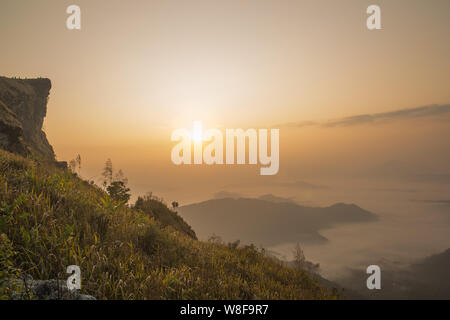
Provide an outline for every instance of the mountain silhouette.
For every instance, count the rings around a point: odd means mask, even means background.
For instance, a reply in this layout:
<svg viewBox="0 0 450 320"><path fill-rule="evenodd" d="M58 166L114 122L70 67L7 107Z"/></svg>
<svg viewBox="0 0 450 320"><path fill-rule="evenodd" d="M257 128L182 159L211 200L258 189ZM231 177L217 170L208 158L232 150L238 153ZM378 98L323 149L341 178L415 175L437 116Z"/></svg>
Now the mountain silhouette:
<svg viewBox="0 0 450 320"><path fill-rule="evenodd" d="M195 229L200 238L205 238L214 234L220 236L226 241L240 240L247 243L253 243L258 245L269 246L285 243L297 242L310 244L315 243L323 243L328 240L321 235L319 231L339 224L376 221L376 215L353 204L340 203L327 207L308 207L297 204L292 201L280 201L278 197L265 195L261 198L232 198L214 199L181 207L179 212ZM277 201L269 201L275 199Z"/></svg>

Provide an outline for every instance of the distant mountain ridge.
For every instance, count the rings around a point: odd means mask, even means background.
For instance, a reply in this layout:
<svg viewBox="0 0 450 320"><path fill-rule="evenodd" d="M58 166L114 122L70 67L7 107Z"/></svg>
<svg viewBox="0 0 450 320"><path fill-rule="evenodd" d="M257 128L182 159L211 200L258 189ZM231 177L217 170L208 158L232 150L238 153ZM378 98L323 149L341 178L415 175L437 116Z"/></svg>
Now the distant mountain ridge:
<svg viewBox="0 0 450 320"><path fill-rule="evenodd" d="M319 233L319 231L340 224L347 223L368 222L377 220L376 215L353 204L340 203L327 207L308 207L297 204L289 199L283 202L278 196L266 195L261 198L231 198L213 199L181 207L179 213L193 227L200 238L206 238L214 234L220 236L226 241L233 241L238 239L244 242L267 246L293 242L308 243L323 243L329 241ZM271 201L267 199L274 199L277 201Z"/></svg>

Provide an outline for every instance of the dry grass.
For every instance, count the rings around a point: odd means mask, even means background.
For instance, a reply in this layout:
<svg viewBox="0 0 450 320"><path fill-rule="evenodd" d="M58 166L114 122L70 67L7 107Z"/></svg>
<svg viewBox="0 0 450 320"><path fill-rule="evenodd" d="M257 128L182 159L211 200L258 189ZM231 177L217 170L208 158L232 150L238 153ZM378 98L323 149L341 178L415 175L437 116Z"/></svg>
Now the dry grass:
<svg viewBox="0 0 450 320"><path fill-rule="evenodd" d="M5 152L0 150L0 224L1 246L0 259L1 267L0 280L20 274L28 274L37 279L67 279L66 266L74 264L80 266L82 273L82 293L90 294L100 299L332 299L336 297L307 276L305 272L287 267L252 246L237 248L226 244L198 241L177 225L171 226L167 221L182 221L173 217L168 220L160 217L165 213L158 201L153 204L159 214L151 214L152 206L139 210L116 202L100 189L78 178L69 171L64 171ZM4 299L12 291L3 286L0 294Z"/></svg>

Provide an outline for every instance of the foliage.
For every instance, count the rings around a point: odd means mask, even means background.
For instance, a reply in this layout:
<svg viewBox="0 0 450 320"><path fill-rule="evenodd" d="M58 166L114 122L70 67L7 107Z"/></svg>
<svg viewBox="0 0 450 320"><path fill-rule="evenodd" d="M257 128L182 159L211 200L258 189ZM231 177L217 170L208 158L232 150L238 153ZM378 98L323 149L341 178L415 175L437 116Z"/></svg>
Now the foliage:
<svg viewBox="0 0 450 320"><path fill-rule="evenodd" d="M130 190L127 186L128 180L125 176L121 169L114 175L113 165L111 159L107 159L105 166L102 173L103 179L102 185L111 197L115 200L120 202L127 203L131 197Z"/></svg>
<svg viewBox="0 0 450 320"><path fill-rule="evenodd" d="M152 195L152 193L148 193L147 195L143 196L139 196L134 206L134 209L140 210L151 217L157 220L163 227L170 226L176 230L181 232L194 239L197 239L195 233L192 229L175 211L171 210L166 206L162 200Z"/></svg>
<svg viewBox="0 0 450 320"><path fill-rule="evenodd" d="M80 174L81 170L81 156L78 154L76 158L71 160L70 161L68 166L69 168L73 173Z"/></svg>
<svg viewBox="0 0 450 320"><path fill-rule="evenodd" d="M113 177L113 170L112 163L111 159L107 159L105 166L102 173L103 180L102 184L105 189L112 181Z"/></svg>
<svg viewBox="0 0 450 320"><path fill-rule="evenodd" d="M2 277L14 277L17 272L23 275L30 275L35 279L67 279L66 266L74 264L80 266L82 279L82 293L93 295L99 299L332 299L336 297L301 270L290 268L278 261L268 257L253 246L235 247L219 243L201 242L181 231L181 223L162 202L149 198L133 208L126 206L112 198L101 189L73 175L70 170L61 170L50 165L36 162L0 150L0 218ZM2 282L1 292L11 291L6 282Z"/></svg>
<svg viewBox="0 0 450 320"><path fill-rule="evenodd" d="M319 273L320 266L319 264L315 264L311 262L306 260L304 253L300 245L300 244L297 243L295 247L293 252L294 260L294 265L297 269L306 271L307 273L311 275L315 275Z"/></svg>
<svg viewBox="0 0 450 320"><path fill-rule="evenodd" d="M131 196L129 192L130 192L130 189L126 187L125 183L122 181L113 181L106 189L110 196L114 199L121 202L127 203L129 200Z"/></svg>
<svg viewBox="0 0 450 320"><path fill-rule="evenodd" d="M19 271L13 265L13 259L15 255L11 241L8 238L6 234L0 234L0 284L5 282L12 278L17 278L19 275ZM10 284L9 286L0 286L0 300L9 299L13 296L13 291L17 291L17 288L12 288Z"/></svg>

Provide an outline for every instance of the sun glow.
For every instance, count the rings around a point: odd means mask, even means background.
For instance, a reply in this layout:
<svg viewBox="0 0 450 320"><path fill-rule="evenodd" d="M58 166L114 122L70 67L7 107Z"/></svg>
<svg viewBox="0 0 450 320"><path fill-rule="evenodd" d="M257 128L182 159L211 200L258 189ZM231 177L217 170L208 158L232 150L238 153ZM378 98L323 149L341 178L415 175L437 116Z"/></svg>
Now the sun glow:
<svg viewBox="0 0 450 320"><path fill-rule="evenodd" d="M192 140L195 142L199 142L203 141L203 131L202 122L198 120L194 121L192 133Z"/></svg>

